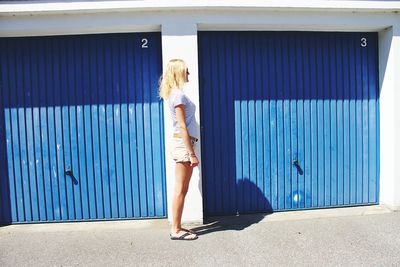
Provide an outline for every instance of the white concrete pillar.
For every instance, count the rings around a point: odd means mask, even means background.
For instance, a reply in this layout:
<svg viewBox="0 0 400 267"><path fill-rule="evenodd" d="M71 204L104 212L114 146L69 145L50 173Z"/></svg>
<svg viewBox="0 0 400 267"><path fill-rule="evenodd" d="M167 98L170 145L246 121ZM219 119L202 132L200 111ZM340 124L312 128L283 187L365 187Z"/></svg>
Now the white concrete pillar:
<svg viewBox="0 0 400 267"><path fill-rule="evenodd" d="M180 21L175 22L170 22L162 25L162 44L163 64L164 68L170 59L177 58L183 59L187 64L190 72L189 81L185 89L185 93L193 102L196 106L196 121L200 126L199 99L198 59L197 46L197 25L194 23L187 23ZM194 169L185 203L182 219L183 222L202 222L203 218L202 189L201 174L201 167ZM164 108L166 151L166 178L167 186L168 218L172 222L172 214L171 205L175 179L174 172L175 164L170 155L169 142L173 134L172 121L167 103L164 103ZM198 142L195 151L201 164L201 159L200 142ZM200 129L198 125L197 137L200 137Z"/></svg>
<svg viewBox="0 0 400 267"><path fill-rule="evenodd" d="M381 91L380 98L380 203L391 207L395 209L400 209L400 117L400 23L379 33L379 57L380 87Z"/></svg>

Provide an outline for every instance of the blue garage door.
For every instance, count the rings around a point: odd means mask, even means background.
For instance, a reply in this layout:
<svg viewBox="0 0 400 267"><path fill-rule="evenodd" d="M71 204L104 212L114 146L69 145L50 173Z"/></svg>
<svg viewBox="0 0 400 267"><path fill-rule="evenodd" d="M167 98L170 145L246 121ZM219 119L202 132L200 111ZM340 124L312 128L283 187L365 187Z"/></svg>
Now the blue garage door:
<svg viewBox="0 0 400 267"><path fill-rule="evenodd" d="M205 215L218 215L363 205L378 203L379 181L379 113L377 33L291 32L199 32L199 51L201 102L201 115L204 200Z"/></svg>
<svg viewBox="0 0 400 267"><path fill-rule="evenodd" d="M0 91L1 95L0 110L0 149L1 222L6 223L55 221L70 221L154 217L165 217L166 211L163 117L163 107L157 96L158 79L161 72L161 33L131 33L71 36L18 38L0 38Z"/></svg>

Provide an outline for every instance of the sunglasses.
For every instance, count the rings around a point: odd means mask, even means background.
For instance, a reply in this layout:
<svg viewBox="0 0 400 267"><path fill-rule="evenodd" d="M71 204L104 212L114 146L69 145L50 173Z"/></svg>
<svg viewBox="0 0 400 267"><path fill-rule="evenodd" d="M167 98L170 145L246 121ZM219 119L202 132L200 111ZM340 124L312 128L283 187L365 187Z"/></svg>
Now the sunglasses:
<svg viewBox="0 0 400 267"><path fill-rule="evenodd" d="M190 73L188 69L186 69L186 74L189 75Z"/></svg>

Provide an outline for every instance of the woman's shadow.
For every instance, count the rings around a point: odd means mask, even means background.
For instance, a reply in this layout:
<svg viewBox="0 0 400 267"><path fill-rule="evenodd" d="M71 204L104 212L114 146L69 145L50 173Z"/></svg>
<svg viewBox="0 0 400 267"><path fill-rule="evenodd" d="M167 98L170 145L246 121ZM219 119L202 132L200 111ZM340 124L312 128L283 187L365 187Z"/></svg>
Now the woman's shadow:
<svg viewBox="0 0 400 267"><path fill-rule="evenodd" d="M269 200L265 196L263 192L252 182L247 177L238 181L236 185L236 193L235 191L236 199L235 208L236 212L232 211L228 216L222 216L208 217L204 219L204 225L197 227L191 229L199 235L202 235L214 232L232 230L239 231L259 222L269 215L273 213L273 211Z"/></svg>

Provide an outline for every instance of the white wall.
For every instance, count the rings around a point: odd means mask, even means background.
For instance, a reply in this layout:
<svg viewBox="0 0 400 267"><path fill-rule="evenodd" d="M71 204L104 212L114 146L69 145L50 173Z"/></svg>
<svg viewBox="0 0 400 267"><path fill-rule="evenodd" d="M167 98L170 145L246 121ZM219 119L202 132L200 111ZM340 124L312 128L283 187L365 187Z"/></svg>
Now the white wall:
<svg viewBox="0 0 400 267"><path fill-rule="evenodd" d="M271 12L257 10L248 12L238 10L230 11L224 10L218 11L208 10L171 12L164 11L156 12L128 12L110 13L78 14L41 15L33 16L29 15L17 16L2 16L0 11L0 37L15 36L50 35L120 32L155 31L160 31L162 25L175 22L178 18L181 24L197 24L199 30L302 30L325 31L379 31L398 23L399 14L389 13L358 13L312 12L308 11L300 12L289 11Z"/></svg>
<svg viewBox="0 0 400 267"><path fill-rule="evenodd" d="M222 5L220 0L215 0L208 7L194 0L200 8L194 8L190 5L174 4L175 8L153 8L157 4L153 1L133 1L130 8L107 11L107 8L90 12L90 8L83 11L29 11L29 7L25 6L24 16L12 16L12 7L8 6L8 13L0 7L0 37L13 36L53 35L116 32L162 31L163 59L164 67L170 58L183 58L190 68L190 81L186 92L199 108L197 30L293 30L316 31L379 31L379 70L381 95L380 104L381 109L380 124L380 202L392 206L400 206L400 170L397 166L397 162L400 158L400 120L398 115L400 111L400 68L400 14L393 12L400 8L399 4L382 8L361 2L351 4L347 3L343 9L338 1L315 1L307 7L288 1L273 1L270 7L265 1L248 1L245 5L233 0L234 8ZM183 217L183 221L202 221L201 169L196 169L192 178ZM172 197L174 179L174 164L169 155L168 144L166 148L167 184L168 201ZM171 120L165 104L165 131L167 144L172 132ZM144 2L151 2L152 8L142 6ZM133 2L137 2L142 7L135 7ZM200 124L199 111L196 118ZM195 152L200 156L200 150ZM169 214L171 214L169 201Z"/></svg>
<svg viewBox="0 0 400 267"><path fill-rule="evenodd" d="M381 94L380 97L380 136L381 140L380 161L380 203L395 207L400 207L400 169L397 165L400 159L400 141L398 140L400 136L400 82L400 25L395 25L379 33L380 83Z"/></svg>
<svg viewBox="0 0 400 267"><path fill-rule="evenodd" d="M393 200L381 200L384 202L396 207L396 209L400 209L400 163L399 165L400 157L400 94L400 22L394 26L392 42L394 62L392 66L394 82L392 88L395 92L394 98L396 102L396 109L392 115L394 118L393 122L396 126L394 139L395 143L394 142L393 150L394 158L396 162L395 167L392 172L388 174L393 180L393 191L392 191L394 195ZM391 183L389 181L389 186Z"/></svg>
<svg viewBox="0 0 400 267"><path fill-rule="evenodd" d="M196 120L200 126L199 107L198 63L197 50L197 25L193 23L181 23L177 21L163 24L162 29L163 65L165 67L169 60L175 58L183 59L186 63L190 72L189 81L185 89L185 93L193 102L197 106ZM200 177L201 159L200 141L195 148L195 152L200 161L200 167L194 169L191 181L189 187L189 191L187 195L182 220L186 222L201 222L203 217L202 194L202 186ZM168 144L173 132L172 121L167 103L164 106L166 145L166 173L167 185L168 207L168 214L172 215L171 208L174 185L174 170L175 164L170 156L170 149ZM172 221L172 216L167 217ZM199 130L196 136L200 136Z"/></svg>

